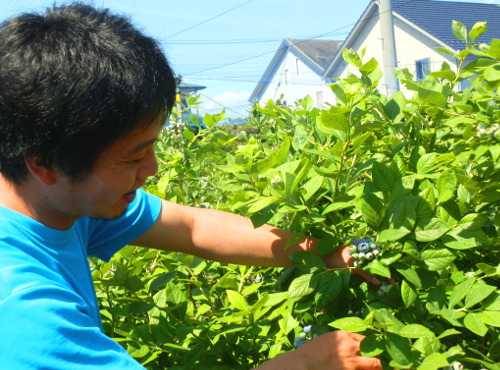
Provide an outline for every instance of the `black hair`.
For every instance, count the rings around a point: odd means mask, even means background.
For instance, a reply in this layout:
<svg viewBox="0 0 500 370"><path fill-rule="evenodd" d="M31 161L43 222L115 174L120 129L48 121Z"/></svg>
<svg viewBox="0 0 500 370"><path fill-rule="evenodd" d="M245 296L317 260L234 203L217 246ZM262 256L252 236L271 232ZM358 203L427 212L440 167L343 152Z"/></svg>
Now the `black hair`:
<svg viewBox="0 0 500 370"><path fill-rule="evenodd" d="M17 183L26 178L28 171L24 160L31 159L48 168L56 167L75 180L82 178L89 174L97 158L117 140L141 126L152 124L162 114L166 119L175 101L175 78L165 56L157 42L136 29L127 18L80 3L50 8L43 14L28 13L6 21L0 27L0 172L7 180Z"/></svg>

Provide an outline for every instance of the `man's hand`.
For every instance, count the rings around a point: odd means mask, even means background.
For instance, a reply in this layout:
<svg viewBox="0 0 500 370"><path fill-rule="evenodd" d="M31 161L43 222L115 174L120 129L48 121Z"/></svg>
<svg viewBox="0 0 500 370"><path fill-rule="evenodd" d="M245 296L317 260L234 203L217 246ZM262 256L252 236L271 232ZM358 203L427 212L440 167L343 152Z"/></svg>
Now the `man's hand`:
<svg viewBox="0 0 500 370"><path fill-rule="evenodd" d="M327 369L364 370L382 370L381 362L376 358L361 357L360 350L360 344L364 337L362 335L340 331L335 331L323 335L304 344L295 350L276 357L255 369L264 370L285 369L290 370L317 369L322 370Z"/></svg>
<svg viewBox="0 0 500 370"><path fill-rule="evenodd" d="M339 268L352 267L354 263L354 258L350 255L348 246L339 246L337 249L326 257L325 258L328 267ZM381 283L376 277L366 272L361 269L357 268L352 270L352 274L360 276L367 281L376 285L380 285Z"/></svg>

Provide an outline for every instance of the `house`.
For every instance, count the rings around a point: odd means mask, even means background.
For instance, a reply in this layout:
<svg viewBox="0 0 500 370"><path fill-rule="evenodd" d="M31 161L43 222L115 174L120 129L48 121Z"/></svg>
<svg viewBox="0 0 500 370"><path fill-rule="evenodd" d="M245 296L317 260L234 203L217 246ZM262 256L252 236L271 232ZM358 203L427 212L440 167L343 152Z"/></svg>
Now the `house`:
<svg viewBox="0 0 500 370"><path fill-rule="evenodd" d="M326 101L331 101L334 97L332 91L324 81L322 76L339 48L341 41L312 39L294 39L290 38L283 41L250 97L248 101L265 103L268 99L279 100L281 104L291 103L308 95L312 97L315 105L319 107Z"/></svg>
<svg viewBox="0 0 500 370"><path fill-rule="evenodd" d="M374 57L379 63L384 75L379 84L379 89L382 93L390 95L399 89L409 97L413 93L398 84L388 71L407 68L418 79L422 79L430 72L439 70L443 62L447 62L453 70L457 68L457 60L451 56L441 54L436 49L440 47L453 52L464 48L464 44L452 34L452 20L464 23L469 31L476 22L487 21L488 31L476 40L476 43L489 42L494 38L500 38L500 7L493 4L467 3L463 2L422 0L388 0L373 0L368 6L346 39L331 57L321 77L322 84L326 85L338 78L346 78L349 72L356 72L356 68L346 63L342 57L342 49L349 48L359 53L365 49L364 62ZM254 100L263 103L269 98L277 99L268 91L275 89L270 83L265 88L266 81L284 80L282 64L272 65L281 61L275 57L254 91ZM289 102L309 94L314 99L310 89L299 90L301 86L288 86L294 93ZM324 102L335 104L335 97L324 92ZM288 95L284 92L284 97L288 100ZM294 84L294 80L290 80L290 85Z"/></svg>
<svg viewBox="0 0 500 370"><path fill-rule="evenodd" d="M492 38L500 38L500 6L489 4L423 0L392 0L392 18L396 64L395 68L402 69L406 68L418 79L422 79L430 72L439 70L443 62L447 62L455 70L457 66L457 60L451 56L444 55L436 50L439 46L454 53L466 46L454 36L452 30L452 20L461 21L469 31L476 22L487 21L488 31L479 38L475 43L490 42ZM381 64L382 70L384 65L384 49L389 46L390 42L382 33L382 25L378 2L373 1L369 5L344 42L343 47L353 49L359 53L362 49L366 49L365 60L374 58ZM341 52L335 56L323 75L325 81L346 77L349 71L356 70L344 61ZM380 92L391 95L389 76L384 76L379 85ZM409 96L411 92L405 90L404 85L397 88Z"/></svg>

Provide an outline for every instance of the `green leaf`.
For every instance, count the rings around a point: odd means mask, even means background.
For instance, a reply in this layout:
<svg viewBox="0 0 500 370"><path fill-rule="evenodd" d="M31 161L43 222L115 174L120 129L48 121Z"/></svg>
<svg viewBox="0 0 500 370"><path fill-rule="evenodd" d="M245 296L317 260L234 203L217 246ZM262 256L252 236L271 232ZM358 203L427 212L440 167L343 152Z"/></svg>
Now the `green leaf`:
<svg viewBox="0 0 500 370"><path fill-rule="evenodd" d="M482 322L483 318L481 313L469 312L471 313L467 313L464 319L464 324L466 328L478 335L482 337L486 334L488 330L487 326Z"/></svg>
<svg viewBox="0 0 500 370"><path fill-rule="evenodd" d="M280 148L276 153L275 158L276 156L276 166L278 166L284 164L287 160L290 149L290 140L287 136L282 139L283 142Z"/></svg>
<svg viewBox="0 0 500 370"><path fill-rule="evenodd" d="M248 213L252 214L262 210L278 202L278 198L272 196L270 197L262 197L258 198L255 202L252 203L248 210Z"/></svg>
<svg viewBox="0 0 500 370"><path fill-rule="evenodd" d="M391 274L390 269L380 262L379 260L375 259L367 265L366 269L368 269L371 274L376 274L387 278L391 278Z"/></svg>
<svg viewBox="0 0 500 370"><path fill-rule="evenodd" d="M418 98L427 103L429 103L440 107L444 107L445 106L447 101L447 97L441 92L430 89L424 88L419 86L418 91Z"/></svg>
<svg viewBox="0 0 500 370"><path fill-rule="evenodd" d="M311 273L317 271L322 271L326 269L326 267L322 259L317 255L313 253L304 251L298 251L290 255L290 258L294 266L300 271L306 273Z"/></svg>
<svg viewBox="0 0 500 370"><path fill-rule="evenodd" d="M418 219L422 220L431 219L435 213L436 205L435 188L431 185L430 185L420 193L420 197L417 207L416 211Z"/></svg>
<svg viewBox="0 0 500 370"><path fill-rule="evenodd" d="M385 210L382 203L380 199L371 193L365 193L358 203L358 207L360 208L364 221L372 228L375 230L378 230L379 225L384 218L385 214Z"/></svg>
<svg viewBox="0 0 500 370"><path fill-rule="evenodd" d="M437 181L438 196L438 200L440 203L444 203L452 198L455 192L457 185L457 178L455 173L452 169L447 171L443 172L440 176Z"/></svg>
<svg viewBox="0 0 500 370"><path fill-rule="evenodd" d="M439 339L446 338L444 337L455 335L461 335L462 333L462 332L455 329L447 329L438 336Z"/></svg>
<svg viewBox="0 0 500 370"><path fill-rule="evenodd" d="M480 36L486 32L487 30L486 22L476 22L470 31L469 34L470 41L473 42Z"/></svg>
<svg viewBox="0 0 500 370"><path fill-rule="evenodd" d="M404 280L403 280L401 284L401 295L405 308L407 308L411 307L416 300L417 298L417 294L413 288Z"/></svg>
<svg viewBox="0 0 500 370"><path fill-rule="evenodd" d="M491 43L488 49L488 55L497 60L500 59L500 39L495 38L493 39L492 39Z"/></svg>
<svg viewBox="0 0 500 370"><path fill-rule="evenodd" d="M442 54L450 56L454 56L456 54L451 51L445 48L441 47L437 47L436 50Z"/></svg>
<svg viewBox="0 0 500 370"><path fill-rule="evenodd" d="M359 71L364 73L368 74L376 70L379 64L378 61L373 58L371 58L368 62L364 63L359 69Z"/></svg>
<svg viewBox="0 0 500 370"><path fill-rule="evenodd" d="M476 279L474 278L469 278L467 279L456 286L454 288L450 296L448 306L450 308L452 308L460 302L467 294L476 281Z"/></svg>
<svg viewBox="0 0 500 370"><path fill-rule="evenodd" d="M362 62L360 57L359 56L354 50L346 48L344 48L342 52L343 59L350 64L358 68L362 66Z"/></svg>
<svg viewBox="0 0 500 370"><path fill-rule="evenodd" d="M185 292L183 291L179 285L174 283L171 280L167 285L165 289L165 297L167 301L175 304L179 304L183 303L187 301L187 296Z"/></svg>
<svg viewBox="0 0 500 370"><path fill-rule="evenodd" d="M402 227L398 229L387 229L382 231L379 236L378 241L382 243L388 241L395 241L399 240L407 235L411 233L411 231L403 227Z"/></svg>
<svg viewBox="0 0 500 370"><path fill-rule="evenodd" d="M449 231L450 227L443 221L437 218L433 218L429 220L421 220L417 226L415 234L416 234L416 240L422 242L428 242L436 240Z"/></svg>
<svg viewBox="0 0 500 370"><path fill-rule="evenodd" d="M386 333L386 349L391 359L395 361L399 364L405 366L410 366L412 363L411 347L407 339L400 336L396 334L390 333Z"/></svg>
<svg viewBox="0 0 500 370"><path fill-rule="evenodd" d="M457 228L464 230L472 231L476 231L481 230L483 226L487 223L489 219L487 215L479 214L475 213L471 213L466 215L458 222Z"/></svg>
<svg viewBox="0 0 500 370"><path fill-rule="evenodd" d="M500 327L500 311L484 311L480 313L485 324L496 327Z"/></svg>
<svg viewBox="0 0 500 370"><path fill-rule="evenodd" d="M274 168L276 165L276 157L275 155L271 155L266 158L256 162L251 165L250 173L253 175L258 175L266 171L271 168Z"/></svg>
<svg viewBox="0 0 500 370"><path fill-rule="evenodd" d="M380 335L376 334L368 334L362 341L360 345L360 349L362 356L367 357L374 357L384 352L384 340Z"/></svg>
<svg viewBox="0 0 500 370"><path fill-rule="evenodd" d="M316 288L318 284L319 280L317 276L312 274L304 274L294 279L290 284L289 289L288 287L289 298L298 298L303 297L312 293Z"/></svg>
<svg viewBox="0 0 500 370"><path fill-rule="evenodd" d="M430 271L438 271L446 268L456 259L456 255L452 252L446 248L439 249L429 249L425 250L420 254L424 262L428 267Z"/></svg>
<svg viewBox="0 0 500 370"><path fill-rule="evenodd" d="M324 210L322 213L323 215L336 211L352 207L355 205L351 202L335 202L330 204L324 209Z"/></svg>
<svg viewBox="0 0 500 370"><path fill-rule="evenodd" d="M494 275L498 274L498 272L497 267L484 263L477 263L476 265L481 271L487 275Z"/></svg>
<svg viewBox="0 0 500 370"><path fill-rule="evenodd" d="M347 118L345 114L341 112L333 113L326 111L322 111L318 117L316 121L318 129L326 134L334 135L341 141L345 140L345 136L349 128L349 123Z"/></svg>
<svg viewBox="0 0 500 370"><path fill-rule="evenodd" d="M374 162L372 169L373 181L377 187L381 190L386 191L391 190L393 186L395 181L395 175L392 169L383 164L378 162Z"/></svg>
<svg viewBox="0 0 500 370"><path fill-rule="evenodd" d="M398 92L392 95L391 99L387 101L387 102L384 106L384 110L389 119L392 120L396 119L402 112L402 111L406 104L406 99L404 95L401 91L398 91Z"/></svg>
<svg viewBox="0 0 500 370"><path fill-rule="evenodd" d="M432 331L428 329L424 326L419 324L408 324L403 327L398 333L400 336L407 338L413 338L430 337L434 337L435 335Z"/></svg>
<svg viewBox="0 0 500 370"><path fill-rule="evenodd" d="M441 238L441 241L449 248L458 250L462 250L474 248L482 245L484 246L488 245L489 242L483 231L470 231L457 229L453 230L446 235Z"/></svg>
<svg viewBox="0 0 500 370"><path fill-rule="evenodd" d="M326 235L320 239L316 246L317 252L318 250L319 255L323 256L334 251L337 247L339 244L339 239L330 235Z"/></svg>
<svg viewBox="0 0 500 370"><path fill-rule="evenodd" d="M413 230L417 218L417 214L416 209L420 201L418 197L406 196L398 199L398 203L396 208L393 214L392 220L395 229L405 228L409 230Z"/></svg>
<svg viewBox="0 0 500 370"><path fill-rule="evenodd" d="M323 183L324 179L323 177L318 175L315 175L301 187L303 188L301 189L305 190L304 199L306 202L310 200L318 191L321 187Z"/></svg>
<svg viewBox="0 0 500 370"><path fill-rule="evenodd" d="M319 308L324 308L338 297L342 290L342 284L343 286L341 275L340 277L338 273L332 272L333 273L321 274L318 286L315 297L315 302Z"/></svg>
<svg viewBox="0 0 500 370"><path fill-rule="evenodd" d="M424 358L424 359L420 365L417 369L420 370L436 370L442 368L447 368L449 364L447 358L444 354L435 352L437 353L432 353Z"/></svg>
<svg viewBox="0 0 500 370"><path fill-rule="evenodd" d="M497 288L493 286L487 285L483 280L478 280L472 287L468 292L465 297L465 308L470 308L481 302L487 298L491 294L497 290Z"/></svg>
<svg viewBox="0 0 500 370"><path fill-rule="evenodd" d="M232 290L226 290L226 293L230 302L231 306L241 311L245 311L248 309L248 305L245 299L239 292Z"/></svg>
<svg viewBox="0 0 500 370"><path fill-rule="evenodd" d="M421 288L422 287L422 283L420 278L417 272L413 269L409 267L407 267L403 265L405 267L398 267L402 265L403 264L399 264L394 266L397 271L398 272L402 275L403 275L404 279L410 283L417 288ZM406 253L408 252L403 251Z"/></svg>
<svg viewBox="0 0 500 370"><path fill-rule="evenodd" d="M417 163L417 173L420 174L427 174L432 169L433 169L436 164L436 153L428 153L420 157Z"/></svg>
<svg viewBox="0 0 500 370"><path fill-rule="evenodd" d="M453 20L452 23L452 31L456 38L464 42L467 42L468 38L467 30L465 25L459 21Z"/></svg>
<svg viewBox="0 0 500 370"><path fill-rule="evenodd" d="M338 319L328 325L338 329L349 332L362 332L372 327L366 324L363 319L356 317L347 317Z"/></svg>

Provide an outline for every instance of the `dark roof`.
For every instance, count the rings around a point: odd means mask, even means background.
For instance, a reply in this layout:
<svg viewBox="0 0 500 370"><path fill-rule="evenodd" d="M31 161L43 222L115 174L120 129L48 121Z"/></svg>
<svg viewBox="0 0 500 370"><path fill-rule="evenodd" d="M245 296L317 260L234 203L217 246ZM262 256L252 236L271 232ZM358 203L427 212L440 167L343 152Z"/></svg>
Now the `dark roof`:
<svg viewBox="0 0 500 370"><path fill-rule="evenodd" d="M452 21L455 20L462 22L469 31L476 22L486 21L488 31L475 41L477 43L490 43L493 38L500 38L500 7L493 4L487 4L467 2L441 1L423 0L392 0L392 10L431 35L440 40L455 50L464 48L463 42L458 40L453 34L451 29Z"/></svg>
<svg viewBox="0 0 500 370"><path fill-rule="evenodd" d="M185 94L193 92L197 92L197 91L205 89L207 87L203 86L194 84L186 83L182 81L181 82L179 86L179 87L182 94Z"/></svg>
<svg viewBox="0 0 500 370"><path fill-rule="evenodd" d="M493 38L500 38L500 7L496 5L466 2L423 0L391 0L392 11L418 29L437 40L451 51L456 51L464 48L464 44L455 37L452 31L452 21L456 20L464 24L469 31L476 22L486 21L488 31L478 38L474 43L490 43ZM329 66L325 68L324 78L328 78L342 60L342 49L350 47L363 28L366 22L373 17L378 16L378 4L376 0L372 0L365 10L339 50L333 58Z"/></svg>
<svg viewBox="0 0 500 370"><path fill-rule="evenodd" d="M328 66L336 52L341 41L331 40L307 39L303 39L287 38L286 40L291 47L294 47L301 53L311 60L323 70Z"/></svg>
<svg viewBox="0 0 500 370"><path fill-rule="evenodd" d="M286 38L282 42L251 95L249 101L254 102L259 100L278 69L281 63L285 58L288 52L290 52L297 57L321 78L327 66L331 63L332 59L336 54L342 41L332 40L302 39Z"/></svg>

